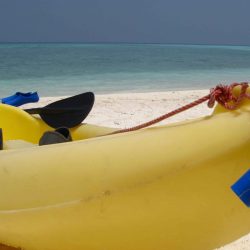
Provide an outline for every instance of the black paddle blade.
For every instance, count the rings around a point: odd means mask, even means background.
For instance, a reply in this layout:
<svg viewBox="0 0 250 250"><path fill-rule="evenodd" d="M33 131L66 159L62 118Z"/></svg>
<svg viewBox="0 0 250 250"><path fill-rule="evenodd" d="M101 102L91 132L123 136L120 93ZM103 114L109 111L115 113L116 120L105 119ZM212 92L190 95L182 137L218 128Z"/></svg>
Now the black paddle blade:
<svg viewBox="0 0 250 250"><path fill-rule="evenodd" d="M43 120L50 126L54 128L62 127L66 127L71 128L76 126L80 124L87 116L91 110L93 106L95 98L94 93L90 92L85 92L87 93L80 94L54 102L42 108L26 109L25 111L31 114L39 114Z"/></svg>

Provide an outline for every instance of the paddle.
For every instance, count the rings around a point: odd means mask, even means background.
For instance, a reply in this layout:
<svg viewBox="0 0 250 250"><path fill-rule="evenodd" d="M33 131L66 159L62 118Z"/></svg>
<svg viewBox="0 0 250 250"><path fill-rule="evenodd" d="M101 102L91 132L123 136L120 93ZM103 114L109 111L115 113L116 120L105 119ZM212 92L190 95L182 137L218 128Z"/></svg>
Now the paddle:
<svg viewBox="0 0 250 250"><path fill-rule="evenodd" d="M63 127L61 126L71 128L80 124L87 116L91 110L93 106L95 97L93 92L89 92L84 93L67 98L53 102L43 107L39 108L23 109L30 114L39 114L42 119L50 126L54 128Z"/></svg>

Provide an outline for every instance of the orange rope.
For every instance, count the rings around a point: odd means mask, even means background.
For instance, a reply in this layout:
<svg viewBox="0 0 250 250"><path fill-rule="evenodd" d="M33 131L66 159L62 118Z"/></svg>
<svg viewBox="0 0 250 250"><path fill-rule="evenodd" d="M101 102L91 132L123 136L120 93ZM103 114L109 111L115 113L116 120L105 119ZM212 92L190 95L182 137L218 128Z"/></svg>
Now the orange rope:
<svg viewBox="0 0 250 250"><path fill-rule="evenodd" d="M198 100L194 101L175 110L165 114L157 118L142 124L129 128L118 130L114 132L113 132L109 134L114 134L128 132L137 130L150 126L179 113L189 109L202 103L208 100L208 107L211 108L214 106L216 100L219 104L220 104L227 109L232 110L236 109L243 99L246 98L250 99L250 94L247 94L247 90L249 86L250 85L246 82L242 82L244 83L234 83L230 85L218 85L210 90L210 94L207 95L198 99ZM233 90L236 86L240 86L241 88L240 94L236 97L233 93Z"/></svg>

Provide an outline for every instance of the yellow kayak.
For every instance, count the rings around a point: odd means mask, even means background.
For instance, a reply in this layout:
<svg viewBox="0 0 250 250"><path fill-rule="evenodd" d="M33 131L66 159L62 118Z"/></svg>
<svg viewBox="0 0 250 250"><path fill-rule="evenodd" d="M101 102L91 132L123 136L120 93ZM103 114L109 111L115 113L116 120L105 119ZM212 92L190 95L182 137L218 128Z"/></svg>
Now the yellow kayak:
<svg viewBox="0 0 250 250"><path fill-rule="evenodd" d="M210 250L230 242L250 232L250 211L232 191L230 187L250 168L250 100L245 100L236 111L228 111L218 105L212 115L191 121L149 128L127 133L105 136L99 136L115 131L115 129L83 124L71 130L73 142L63 143L37 147L37 143L43 132L51 129L39 118L31 116L20 109L2 104L0 106L0 126L3 130L4 142L4 150L0 150L0 249L51 250L185 250Z"/></svg>

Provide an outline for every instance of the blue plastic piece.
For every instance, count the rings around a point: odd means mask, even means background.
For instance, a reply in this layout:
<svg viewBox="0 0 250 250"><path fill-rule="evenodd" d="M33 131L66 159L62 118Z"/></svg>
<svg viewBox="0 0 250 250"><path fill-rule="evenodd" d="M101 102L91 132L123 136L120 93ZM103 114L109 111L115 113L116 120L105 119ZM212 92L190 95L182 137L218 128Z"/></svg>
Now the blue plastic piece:
<svg viewBox="0 0 250 250"><path fill-rule="evenodd" d="M20 95L24 95L31 94L31 92L25 93L20 92L16 92L16 93L12 95L1 99L2 103L5 103L13 99L14 98L15 98Z"/></svg>
<svg viewBox="0 0 250 250"><path fill-rule="evenodd" d="M37 102L39 101L39 97L37 92L32 92L34 93L28 92L29 93L16 92L14 95L3 98L2 99L2 103L14 106L20 106L24 104L29 103Z"/></svg>
<svg viewBox="0 0 250 250"><path fill-rule="evenodd" d="M246 206L250 207L250 170L248 170L238 181L231 186L231 188L235 193L241 200Z"/></svg>

